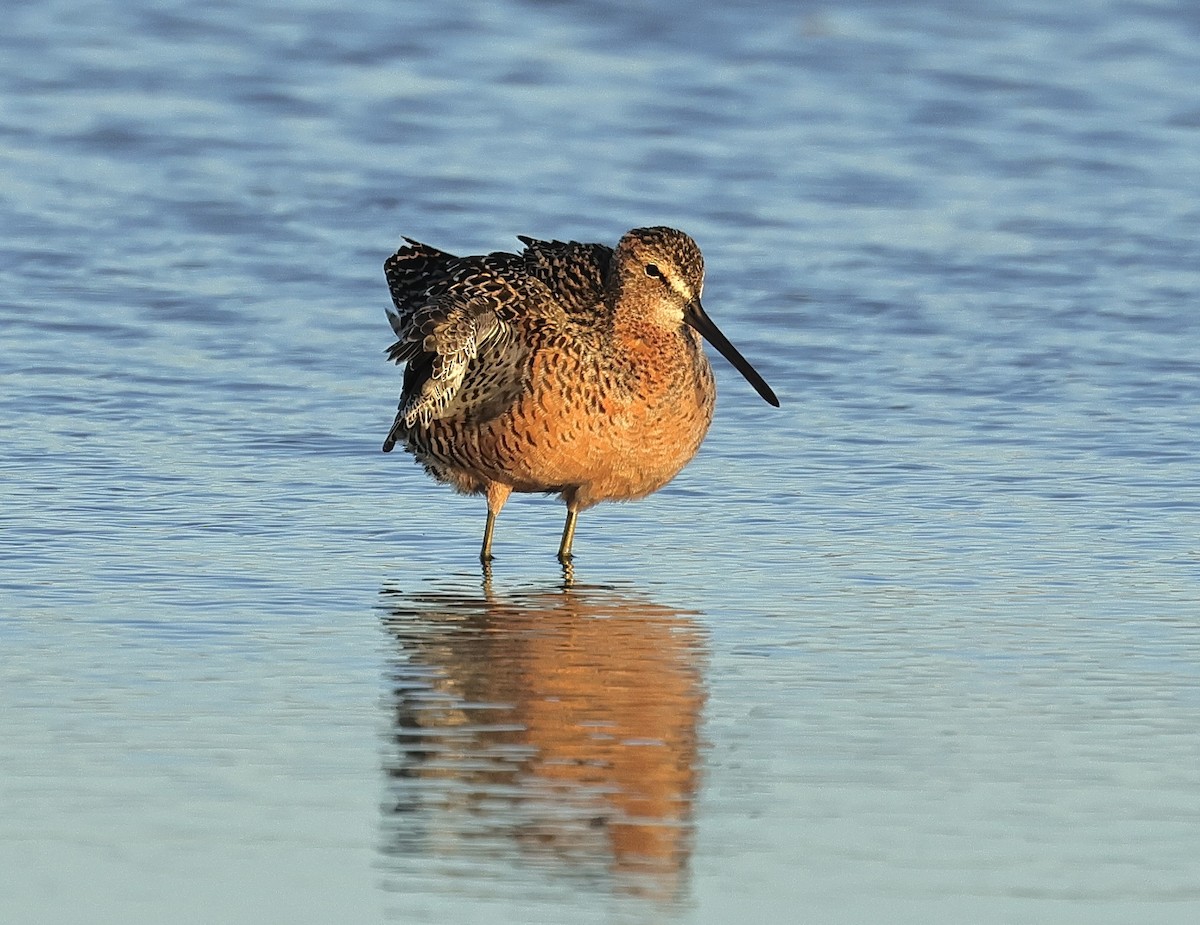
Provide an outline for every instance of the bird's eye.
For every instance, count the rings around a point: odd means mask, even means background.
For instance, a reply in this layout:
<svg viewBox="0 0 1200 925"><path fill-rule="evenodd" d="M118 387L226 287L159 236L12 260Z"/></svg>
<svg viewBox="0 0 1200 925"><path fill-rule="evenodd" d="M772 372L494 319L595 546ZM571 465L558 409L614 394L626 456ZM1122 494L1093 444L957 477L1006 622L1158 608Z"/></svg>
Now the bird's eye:
<svg viewBox="0 0 1200 925"><path fill-rule="evenodd" d="M655 278L662 278L663 274L659 267L654 264L647 264L644 269L647 276Z"/></svg>

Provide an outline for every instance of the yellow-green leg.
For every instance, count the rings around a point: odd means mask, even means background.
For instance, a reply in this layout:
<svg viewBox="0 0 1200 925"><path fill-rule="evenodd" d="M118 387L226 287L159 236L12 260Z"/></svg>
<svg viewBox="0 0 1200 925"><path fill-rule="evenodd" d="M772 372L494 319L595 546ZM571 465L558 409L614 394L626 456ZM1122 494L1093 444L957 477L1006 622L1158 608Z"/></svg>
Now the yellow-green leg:
<svg viewBox="0 0 1200 925"><path fill-rule="evenodd" d="M481 562L486 564L493 559L492 550L492 544L496 520L511 492L511 487L500 483L490 482L487 487L486 494L488 506L488 511L480 556Z"/></svg>
<svg viewBox="0 0 1200 925"><path fill-rule="evenodd" d="M565 564L569 562L572 558L572 554L571 549L573 541L575 530L578 511L574 507L569 507L568 510L558 554L559 561Z"/></svg>
<svg viewBox="0 0 1200 925"><path fill-rule="evenodd" d="M491 551L496 517L495 513L490 509L488 510L480 557L481 561L485 563L489 562L494 558Z"/></svg>

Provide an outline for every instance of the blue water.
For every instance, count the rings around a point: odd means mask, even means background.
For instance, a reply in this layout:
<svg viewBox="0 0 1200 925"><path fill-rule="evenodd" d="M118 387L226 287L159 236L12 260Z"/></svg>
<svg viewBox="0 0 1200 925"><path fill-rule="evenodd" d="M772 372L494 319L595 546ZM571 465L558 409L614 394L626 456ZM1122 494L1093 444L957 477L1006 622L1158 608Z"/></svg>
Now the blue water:
<svg viewBox="0 0 1200 925"><path fill-rule="evenodd" d="M535 3L116 3L10 2L0 36L0 915L5 922L925 922L1186 923L1200 919L1200 311L1200 103L1200 14L1184 2L735 4ZM468 254L514 246L516 234L613 242L629 227L660 222L687 230L707 256L706 308L781 396L772 410L719 357L717 419L698 459L658 496L583 514L570 587L554 559L563 512L556 500L516 496L500 518L491 580L477 568L484 505L429 482L407 458L379 454L400 386L388 363L382 261L405 235Z"/></svg>

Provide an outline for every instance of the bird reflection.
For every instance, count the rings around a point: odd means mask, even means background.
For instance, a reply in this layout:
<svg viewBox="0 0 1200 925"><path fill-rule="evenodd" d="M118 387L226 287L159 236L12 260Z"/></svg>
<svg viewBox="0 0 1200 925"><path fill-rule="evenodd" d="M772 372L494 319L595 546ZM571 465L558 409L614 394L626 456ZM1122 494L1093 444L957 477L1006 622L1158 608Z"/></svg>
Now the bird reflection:
<svg viewBox="0 0 1200 925"><path fill-rule="evenodd" d="M568 585L560 589L497 595L486 584L483 593L410 593L384 589L385 626L395 642L392 684L395 723L387 759L386 850L393 855L469 859L492 858L603 882L613 889L670 900L683 895L693 836L693 805L698 782L698 728L704 697L703 673L706 639L689 615L623 592Z"/></svg>

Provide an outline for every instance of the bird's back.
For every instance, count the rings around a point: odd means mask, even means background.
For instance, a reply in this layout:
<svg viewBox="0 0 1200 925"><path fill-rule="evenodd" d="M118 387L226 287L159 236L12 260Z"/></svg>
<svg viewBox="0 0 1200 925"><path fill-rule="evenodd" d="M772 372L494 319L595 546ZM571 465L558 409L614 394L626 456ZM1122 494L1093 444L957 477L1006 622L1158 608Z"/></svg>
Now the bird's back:
<svg viewBox="0 0 1200 925"><path fill-rule="evenodd" d="M602 312L605 304L605 289L613 252L612 248L601 244L537 240L526 236L518 236L526 248L521 255L524 271L541 282L548 288L565 312L577 318Z"/></svg>
<svg viewBox="0 0 1200 925"><path fill-rule="evenodd" d="M434 301L443 301L448 297L469 296L481 291L492 291L497 297L495 307L500 314L516 321L522 312L521 294L533 294L536 298L533 314L553 308L575 316L598 312L605 300L605 284L613 251L605 245L539 240L519 235L525 247L520 254L500 251L480 256L459 257L410 239L385 262L385 273L394 307L387 315L397 336L403 341L409 338L416 313ZM538 281L546 290L529 293L528 282ZM506 282L511 291L503 292Z"/></svg>

